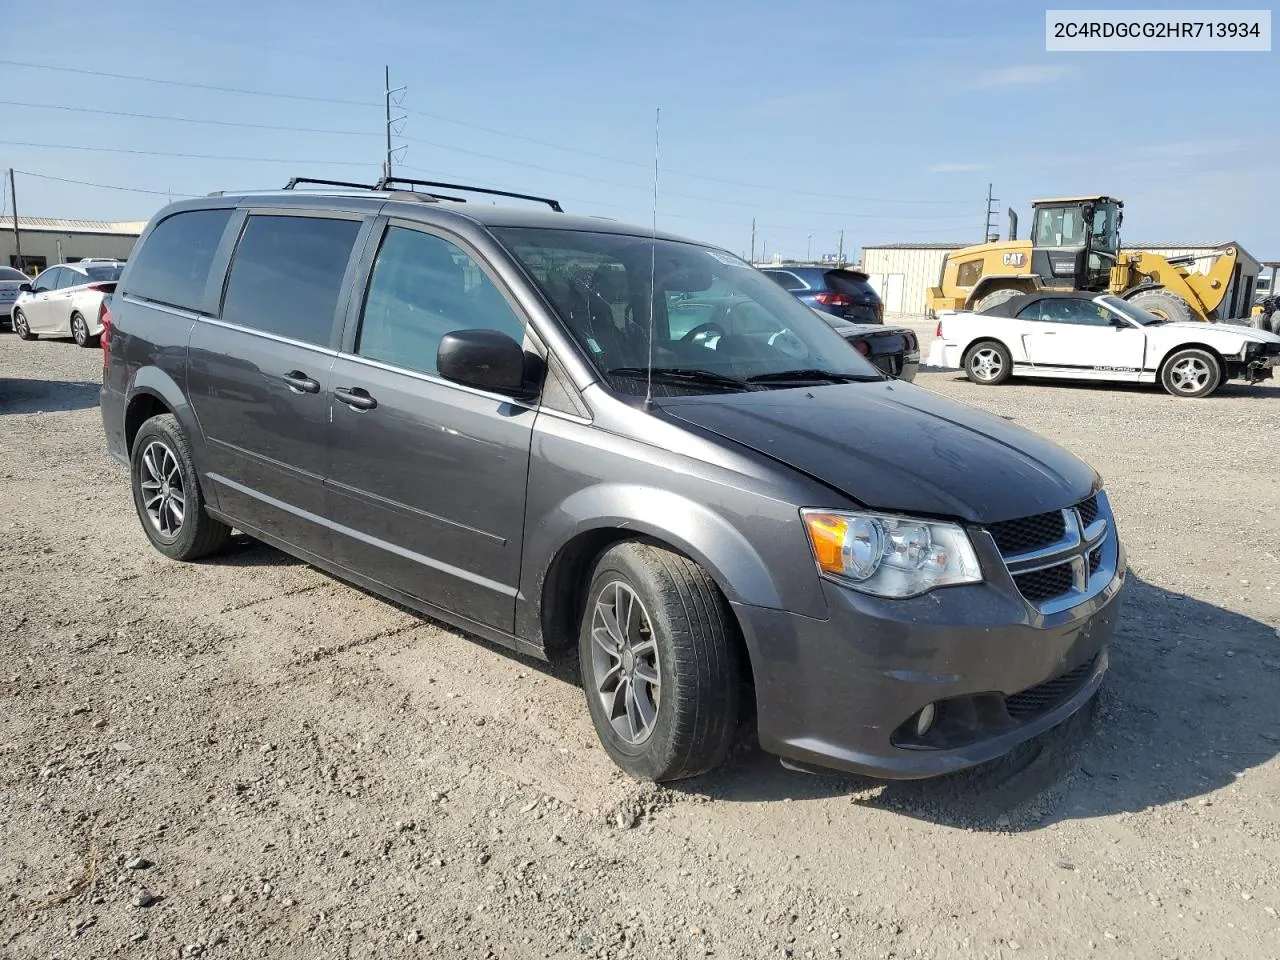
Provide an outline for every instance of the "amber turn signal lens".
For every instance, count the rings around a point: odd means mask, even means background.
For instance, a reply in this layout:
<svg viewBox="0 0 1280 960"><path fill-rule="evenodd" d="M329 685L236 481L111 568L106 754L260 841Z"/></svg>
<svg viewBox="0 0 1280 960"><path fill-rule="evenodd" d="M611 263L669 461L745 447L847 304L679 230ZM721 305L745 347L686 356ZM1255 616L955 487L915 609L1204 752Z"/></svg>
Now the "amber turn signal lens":
<svg viewBox="0 0 1280 960"><path fill-rule="evenodd" d="M841 574L843 570L842 551L849 523L846 518L829 514L805 514L805 520L818 564L823 571L833 574Z"/></svg>

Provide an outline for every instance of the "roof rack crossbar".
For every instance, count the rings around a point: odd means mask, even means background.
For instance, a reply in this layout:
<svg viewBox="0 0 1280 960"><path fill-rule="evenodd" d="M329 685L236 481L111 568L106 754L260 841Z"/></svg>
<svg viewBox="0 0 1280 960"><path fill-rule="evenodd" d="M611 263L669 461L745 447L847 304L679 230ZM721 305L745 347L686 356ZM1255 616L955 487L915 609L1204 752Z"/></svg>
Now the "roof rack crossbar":
<svg viewBox="0 0 1280 960"><path fill-rule="evenodd" d="M367 190L381 190L381 185L301 177L292 177L282 189L287 190L293 190L300 184L306 184L360 189Z"/></svg>
<svg viewBox="0 0 1280 960"><path fill-rule="evenodd" d="M395 177L383 177L373 189L386 190L397 184L404 185L460 190L465 192L527 200L548 205L554 212L563 213L563 208L558 201L550 198L495 189L470 186L460 184Z"/></svg>

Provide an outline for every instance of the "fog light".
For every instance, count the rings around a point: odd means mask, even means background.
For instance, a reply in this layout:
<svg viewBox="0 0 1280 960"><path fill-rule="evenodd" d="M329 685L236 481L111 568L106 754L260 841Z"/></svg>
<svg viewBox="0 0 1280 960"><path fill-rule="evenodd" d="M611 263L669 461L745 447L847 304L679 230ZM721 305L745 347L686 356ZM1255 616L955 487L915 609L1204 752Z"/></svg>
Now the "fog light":
<svg viewBox="0 0 1280 960"><path fill-rule="evenodd" d="M915 725L915 732L917 737L923 738L928 732L932 726L936 715L935 707L932 703L927 705L918 713Z"/></svg>

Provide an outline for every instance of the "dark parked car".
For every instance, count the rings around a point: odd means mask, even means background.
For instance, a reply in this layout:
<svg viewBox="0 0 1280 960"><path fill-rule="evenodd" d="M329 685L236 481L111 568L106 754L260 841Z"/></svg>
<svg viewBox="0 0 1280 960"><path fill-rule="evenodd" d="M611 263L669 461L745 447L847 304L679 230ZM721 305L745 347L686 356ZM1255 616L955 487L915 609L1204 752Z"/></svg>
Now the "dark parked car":
<svg viewBox="0 0 1280 960"><path fill-rule="evenodd" d="M449 185L398 181L317 191L214 196L167 205L147 227L109 305L101 408L109 450L129 468L138 519L155 549L178 561L215 554L235 527L351 582L525 654L549 658L576 650L589 712L606 752L632 776L662 780L692 776L724 761L751 700L762 747L792 762L901 778L938 775L996 757L1074 714L1103 682L1125 576L1125 557L1099 476L1078 458L1023 428L883 375L797 299L727 251L616 222L546 210L466 204L404 188L443 189Z"/></svg>
<svg viewBox="0 0 1280 960"><path fill-rule="evenodd" d="M815 309L854 323L882 323L884 313L882 300L870 283L867 274L846 268L833 268L812 266L763 267L762 272L773 279L803 302Z"/></svg>
<svg viewBox="0 0 1280 960"><path fill-rule="evenodd" d="M919 339L913 330L901 326L877 324L856 324L841 320L828 314L822 314L823 319L861 354L868 359L887 375L910 382L914 380L920 361Z"/></svg>

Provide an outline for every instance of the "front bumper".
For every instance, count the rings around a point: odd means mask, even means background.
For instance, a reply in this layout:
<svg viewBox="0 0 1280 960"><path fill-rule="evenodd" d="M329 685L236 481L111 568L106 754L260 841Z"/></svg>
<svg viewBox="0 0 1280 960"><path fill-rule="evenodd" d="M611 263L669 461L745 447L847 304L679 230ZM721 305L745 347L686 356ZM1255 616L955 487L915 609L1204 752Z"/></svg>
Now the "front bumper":
<svg viewBox="0 0 1280 960"><path fill-rule="evenodd" d="M994 759L1072 716L1097 691L1108 666L1108 648L1118 620L1125 571L1123 549L1118 546L1116 574L1100 592L1075 607L1053 614L1041 614L1001 583L944 588L910 600L882 600L824 581L830 617L818 621L779 610L733 604L752 659L756 690L759 738L762 748L792 761L890 779L908 779L942 775ZM930 735L917 742L909 732L914 715L931 703L939 716Z"/></svg>

